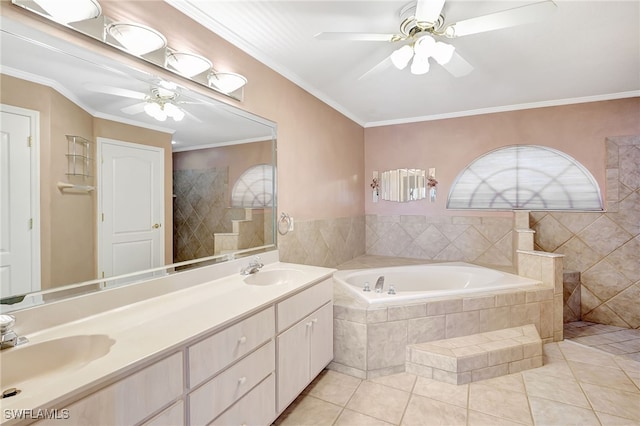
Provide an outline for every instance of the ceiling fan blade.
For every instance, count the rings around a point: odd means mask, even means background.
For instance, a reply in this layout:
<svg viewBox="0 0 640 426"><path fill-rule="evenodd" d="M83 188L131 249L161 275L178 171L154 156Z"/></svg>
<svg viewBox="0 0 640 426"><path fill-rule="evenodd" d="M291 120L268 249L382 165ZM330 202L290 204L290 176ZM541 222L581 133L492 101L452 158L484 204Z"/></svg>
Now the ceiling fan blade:
<svg viewBox="0 0 640 426"><path fill-rule="evenodd" d="M462 77L467 75L473 71L474 67L470 64L455 51L450 61L442 66L448 72L455 77Z"/></svg>
<svg viewBox="0 0 640 426"><path fill-rule="evenodd" d="M350 32L321 32L313 36L317 39L322 40L336 40L359 41L385 41L390 42L397 35L393 34L362 33Z"/></svg>
<svg viewBox="0 0 640 426"><path fill-rule="evenodd" d="M121 110L123 113L133 115L138 114L144 111L145 103L136 103L136 104L122 108Z"/></svg>
<svg viewBox="0 0 640 426"><path fill-rule="evenodd" d="M188 111L187 111L184 109L181 110L185 113L186 117L187 116L192 120L193 120L199 123L203 123L201 122L203 121L196 116Z"/></svg>
<svg viewBox="0 0 640 426"><path fill-rule="evenodd" d="M458 37L506 28L538 21L548 16L554 12L557 7L552 0L547 0L540 2L527 5L482 16L465 20L449 25L445 29L445 35L448 37Z"/></svg>
<svg viewBox="0 0 640 426"><path fill-rule="evenodd" d="M437 22L441 12L444 6L445 0L418 0L417 2L415 14L415 20L418 22L424 22L433 24Z"/></svg>
<svg viewBox="0 0 640 426"><path fill-rule="evenodd" d="M358 81L379 73L389 68L392 64L391 59L391 55L388 55L381 61L363 74L357 78Z"/></svg>
<svg viewBox="0 0 640 426"><path fill-rule="evenodd" d="M85 83L84 85L85 89L94 92L107 94L111 95L124 97L133 99L144 100L148 96L144 93L126 89L116 87L108 86L92 83Z"/></svg>

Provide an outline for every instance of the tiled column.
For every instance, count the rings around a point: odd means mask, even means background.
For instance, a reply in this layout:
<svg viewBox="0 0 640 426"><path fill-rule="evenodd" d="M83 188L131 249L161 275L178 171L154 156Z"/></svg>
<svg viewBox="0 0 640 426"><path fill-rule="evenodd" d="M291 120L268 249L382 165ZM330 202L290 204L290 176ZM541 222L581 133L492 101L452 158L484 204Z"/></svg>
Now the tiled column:
<svg viewBox="0 0 640 426"><path fill-rule="evenodd" d="M551 325L553 332L553 341L559 341L563 340L563 259L564 255L537 251L528 251L520 250L516 253L518 262L517 267L518 274L525 277L542 281L544 285L553 289L554 295L552 306L545 304L540 304L540 310L541 324L546 321L551 321ZM545 334L543 330L539 330L542 337Z"/></svg>

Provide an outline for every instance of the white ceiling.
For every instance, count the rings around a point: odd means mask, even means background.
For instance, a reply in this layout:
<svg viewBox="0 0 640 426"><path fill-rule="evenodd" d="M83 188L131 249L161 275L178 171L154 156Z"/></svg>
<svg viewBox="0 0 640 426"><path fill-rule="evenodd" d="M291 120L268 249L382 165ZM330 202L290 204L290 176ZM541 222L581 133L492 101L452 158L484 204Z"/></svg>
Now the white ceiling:
<svg viewBox="0 0 640 426"><path fill-rule="evenodd" d="M408 69L401 71L391 67L359 80L360 76L399 47L399 43L350 41L320 41L313 36L320 32L344 32L399 33L399 11L408 1L348 1L232 0L164 0L360 124L370 126L435 119L491 112L588 101L640 96L640 2L636 0L618 1L576 1L556 0L557 10L548 18L536 23L458 38L451 41L457 52L475 68L468 76L456 78L433 62L429 74L414 77ZM536 2L446 0L443 12L448 23Z"/></svg>

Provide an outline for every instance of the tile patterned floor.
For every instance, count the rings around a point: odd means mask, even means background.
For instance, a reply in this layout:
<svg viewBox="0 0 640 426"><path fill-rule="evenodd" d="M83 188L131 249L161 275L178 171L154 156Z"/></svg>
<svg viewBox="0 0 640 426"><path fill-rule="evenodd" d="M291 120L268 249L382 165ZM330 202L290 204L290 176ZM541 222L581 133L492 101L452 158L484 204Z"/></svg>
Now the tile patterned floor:
<svg viewBox="0 0 640 426"><path fill-rule="evenodd" d="M640 330L636 329L630 329L582 321L565 324L564 331L564 338L578 343L599 349L606 352L617 355L624 355L627 357L640 362Z"/></svg>
<svg viewBox="0 0 640 426"><path fill-rule="evenodd" d="M544 367L492 379L456 386L404 373L368 380L363 380L326 369L277 420L274 425L426 425L449 425L453 426L500 425L640 425L640 362L626 355L617 355L570 341L544 345Z"/></svg>

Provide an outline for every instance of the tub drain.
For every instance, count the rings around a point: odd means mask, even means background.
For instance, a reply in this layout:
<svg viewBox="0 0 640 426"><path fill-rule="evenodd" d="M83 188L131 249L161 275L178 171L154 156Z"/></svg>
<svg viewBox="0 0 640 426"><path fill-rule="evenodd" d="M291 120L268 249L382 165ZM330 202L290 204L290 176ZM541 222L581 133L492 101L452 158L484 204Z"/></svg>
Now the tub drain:
<svg viewBox="0 0 640 426"><path fill-rule="evenodd" d="M10 388L8 389L3 391L2 394L2 399L12 397L17 395L22 391L16 388Z"/></svg>

